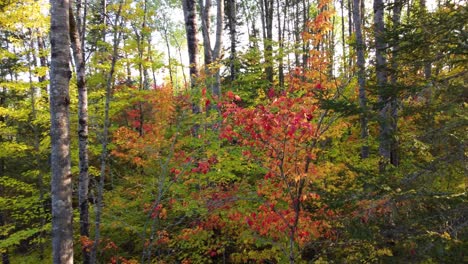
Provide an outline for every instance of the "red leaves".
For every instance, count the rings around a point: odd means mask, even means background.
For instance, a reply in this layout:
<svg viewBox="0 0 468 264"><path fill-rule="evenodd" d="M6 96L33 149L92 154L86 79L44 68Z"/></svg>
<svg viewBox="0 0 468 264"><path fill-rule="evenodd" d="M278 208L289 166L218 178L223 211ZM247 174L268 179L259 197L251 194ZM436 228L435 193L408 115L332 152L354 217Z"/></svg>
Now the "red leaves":
<svg viewBox="0 0 468 264"><path fill-rule="evenodd" d="M205 161L200 161L197 163L197 167L196 167L191 170L192 172L205 174L209 172L211 165L216 164L218 161L216 157L217 156L212 156Z"/></svg>
<svg viewBox="0 0 468 264"><path fill-rule="evenodd" d="M210 167L210 164L208 162L200 161L197 166L198 167L193 168L192 171L193 172L205 174L209 171Z"/></svg>
<svg viewBox="0 0 468 264"><path fill-rule="evenodd" d="M232 101L241 101L241 97L237 95L235 95L232 91L228 91L226 94L227 98Z"/></svg>

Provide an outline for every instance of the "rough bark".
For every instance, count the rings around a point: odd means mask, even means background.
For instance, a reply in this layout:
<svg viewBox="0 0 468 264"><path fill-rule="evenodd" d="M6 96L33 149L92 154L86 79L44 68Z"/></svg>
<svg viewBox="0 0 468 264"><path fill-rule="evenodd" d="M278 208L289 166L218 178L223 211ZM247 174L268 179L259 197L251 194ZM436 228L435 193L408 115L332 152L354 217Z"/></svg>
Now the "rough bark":
<svg viewBox="0 0 468 264"><path fill-rule="evenodd" d="M88 135L88 100L85 73L84 47L81 38L79 30L82 26L76 22L81 20L75 20L71 6L69 13L70 21L70 37L76 69L78 96L78 133L79 147L79 175L78 198L78 204L80 215L80 236L89 237L89 206L88 202L89 180ZM83 263L90 263L90 256L89 249L83 247L82 251L83 259Z"/></svg>
<svg viewBox="0 0 468 264"><path fill-rule="evenodd" d="M69 0L51 0L51 28L50 32L51 48L50 89L51 140L51 173L52 227L52 256L53 262L58 264L73 263L73 230L72 221L73 217L72 204L72 182L70 160L69 107L70 100L69 95L69 81L71 76L71 72L69 67L70 51L69 24Z"/></svg>
<svg viewBox="0 0 468 264"><path fill-rule="evenodd" d="M183 4L184 16L187 41L189 60L190 65L189 68L191 84L193 90L196 86L196 81L199 75L197 58L198 56L198 49L197 26L196 8L196 4L195 0L183 0L182 2ZM198 110L194 108L194 113Z"/></svg>
<svg viewBox="0 0 468 264"><path fill-rule="evenodd" d="M374 0L373 9L374 7L374 25L375 43L376 65L377 86L379 93L379 104L381 108L379 113L380 131L379 153L381 157L380 170L384 170L386 166L389 162L391 157L391 114L390 116L391 108L389 101L387 82L387 71L386 48L387 44L385 38L384 9L384 5L383 0ZM356 21L354 21L355 25Z"/></svg>
<svg viewBox="0 0 468 264"><path fill-rule="evenodd" d="M393 25L393 31L394 40L393 38L392 57L392 63L391 65L392 69L390 78L391 80L392 88L396 89L397 85L398 71L398 64L397 59L400 46L399 45L399 40L397 32L400 22L403 3L401 0L395 0L394 2L392 19ZM398 121L398 101L396 93L394 93L390 100L391 122L391 144L390 163L395 166L399 166L398 146L398 142L395 136L397 131Z"/></svg>
<svg viewBox="0 0 468 264"><path fill-rule="evenodd" d="M228 8L228 23L230 38L230 79L231 81L235 81L237 76L237 68L236 64L237 54L237 5L236 0L227 0Z"/></svg>
<svg viewBox="0 0 468 264"><path fill-rule="evenodd" d="M369 157L368 136L367 104L366 92L365 69L365 60L364 56L365 48L365 44L363 39L362 32L360 14L361 10L359 7L360 0L354 0L353 9L353 17L355 22L356 40L356 46L357 60L358 72L359 96L359 100L361 111L362 111L360 119L361 131L361 139L363 143L361 150L361 157L364 159Z"/></svg>

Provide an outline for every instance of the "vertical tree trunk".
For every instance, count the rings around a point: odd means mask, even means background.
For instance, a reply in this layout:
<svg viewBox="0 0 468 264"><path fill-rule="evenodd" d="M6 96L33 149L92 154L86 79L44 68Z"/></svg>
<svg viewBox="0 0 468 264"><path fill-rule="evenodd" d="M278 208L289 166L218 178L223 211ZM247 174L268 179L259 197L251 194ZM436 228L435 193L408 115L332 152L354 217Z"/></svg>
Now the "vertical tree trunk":
<svg viewBox="0 0 468 264"><path fill-rule="evenodd" d="M211 88L213 95L218 97L221 95L220 88L220 74L218 65L213 73L213 69L212 64L219 59L221 50L222 42L222 36L224 16L224 0L217 0L216 30L216 34L215 45L212 49L210 35L211 20L209 15L212 4L211 0L199 0L200 9L202 25L203 41L204 48L205 70L208 78L207 83Z"/></svg>
<svg viewBox="0 0 468 264"><path fill-rule="evenodd" d="M368 131L367 108L367 102L365 84L365 60L364 56L365 48L365 43L363 39L362 33L361 22L361 9L359 8L360 4L359 5L360 0L354 0L353 9L353 17L355 22L356 40L356 47L357 59L358 73L359 95L359 100L361 111L360 123L361 127L361 139L363 143L361 150L361 156L363 159L368 158L369 154L368 139Z"/></svg>
<svg viewBox="0 0 468 264"><path fill-rule="evenodd" d="M285 10L286 12L286 7L283 10L283 25L282 27L281 15L280 0L275 1L277 5L278 37L279 50L278 53L278 78L280 90L284 88L284 65L283 61L284 53L284 27L284 23L286 19ZM285 5L286 6L286 2Z"/></svg>
<svg viewBox="0 0 468 264"><path fill-rule="evenodd" d="M198 56L198 46L197 31L196 4L195 0L182 0L184 13L185 27L186 31L187 41L189 60L190 65L189 68L191 84L193 90L196 86L196 81L199 75L197 58ZM194 112L199 112L198 106L194 107Z"/></svg>
<svg viewBox="0 0 468 264"><path fill-rule="evenodd" d="M273 79L274 75L273 70L273 48L272 44L273 38L273 0L261 0L260 2L262 24L263 28L263 39L265 58L265 68L266 78L270 85L273 85Z"/></svg>
<svg viewBox="0 0 468 264"><path fill-rule="evenodd" d="M89 237L89 206L88 201L89 179L88 168L89 170L88 151L88 100L85 73L84 47L81 39L79 30L82 26L75 22L80 20L75 20L71 6L70 7L69 13L70 21L70 37L76 68L78 95L78 129L79 151L79 175L78 198L78 203L80 215L80 236L85 237ZM83 263L90 263L90 257L89 248L82 247Z"/></svg>
<svg viewBox="0 0 468 264"><path fill-rule="evenodd" d="M428 53L428 55L425 59L427 60L424 63L424 75L426 79L426 81L429 81L432 76L432 65L430 60L431 58ZM424 13L428 12L427 11L426 0L420 0L420 11ZM427 49L426 49L427 51L429 50ZM400 11L401 13L401 10Z"/></svg>
<svg viewBox="0 0 468 264"><path fill-rule="evenodd" d="M72 184L70 158L69 110L70 99L69 96L69 81L71 76L71 72L69 67L70 51L69 24L69 4L68 0L51 0L51 29L50 33L51 47L50 90L51 139L51 169L52 173L51 182L52 216L52 256L53 262L58 264L73 263L73 230L72 221L73 217L72 204Z"/></svg>
<svg viewBox="0 0 468 264"><path fill-rule="evenodd" d="M237 69L236 62L237 56L236 52L237 46L237 6L236 0L227 0L228 8L228 23L230 38L230 78L231 82L236 80L237 73Z"/></svg>
<svg viewBox="0 0 468 264"><path fill-rule="evenodd" d="M346 61L347 54L346 53L346 47L345 32L345 28L344 9L344 0L340 0L341 20L341 32L342 52L342 58L343 62L342 67L342 73L344 77L348 76L348 73Z"/></svg>
<svg viewBox="0 0 468 264"><path fill-rule="evenodd" d="M354 29L353 26L352 12L353 8L352 0L347 0L348 18L348 36L350 36L351 38ZM350 54L350 56L348 56L348 69L350 69L350 77L352 73L352 71L351 71L353 64L353 58Z"/></svg>
<svg viewBox="0 0 468 264"><path fill-rule="evenodd" d="M374 0L374 26L375 42L377 86L379 93L379 102L381 109L379 114L380 128L380 132L379 153L381 157L380 170L384 170L387 164L389 163L391 154L391 122L389 98L386 94L388 94L387 87L386 47L387 45L385 38L384 11L384 5L383 0Z"/></svg>
<svg viewBox="0 0 468 264"><path fill-rule="evenodd" d="M398 72L398 61L397 63L399 48L399 38L397 32L400 25L401 14L403 5L403 1L399 0L394 1L392 21L393 23L393 32L394 40L393 38L392 59L392 63L391 65L392 69L390 78L391 80L392 88L396 89L397 84ZM398 121L398 104L397 95L398 94L394 93L390 100L391 122L391 144L390 163L395 166L399 166L398 147L398 142L395 136L397 131Z"/></svg>

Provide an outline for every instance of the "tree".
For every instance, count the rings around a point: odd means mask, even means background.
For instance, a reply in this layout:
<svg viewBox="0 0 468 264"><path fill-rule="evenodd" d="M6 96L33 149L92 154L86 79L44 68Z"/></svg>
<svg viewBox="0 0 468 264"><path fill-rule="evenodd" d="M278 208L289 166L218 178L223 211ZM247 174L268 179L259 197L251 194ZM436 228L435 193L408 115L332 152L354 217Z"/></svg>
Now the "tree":
<svg viewBox="0 0 468 264"><path fill-rule="evenodd" d="M191 86L193 90L196 85L196 80L199 76L198 67L198 63L197 59L198 55L198 46L197 29L196 4L196 0L182 0L183 6L185 25L187 40L189 60L190 66L189 65L190 70Z"/></svg>
<svg viewBox="0 0 468 264"><path fill-rule="evenodd" d="M70 51L69 0L60 1L55 0L51 2L51 29L50 33L51 47L50 88L51 141L51 169L52 173L51 182L52 216L52 234L53 262L58 264L73 263L73 230L72 221L73 217L72 204L72 181L70 151L69 104L70 106L69 87L69 83L71 76L71 72L69 67L70 59Z"/></svg>
<svg viewBox="0 0 468 264"><path fill-rule="evenodd" d="M78 205L80 213L80 235L83 237L89 237L89 206L88 202L89 180L89 176L88 172L89 168L88 147L88 98L85 75L85 58L82 34L80 34L81 28L81 19L75 21L71 4L70 6L69 14L70 32L70 36L74 59L76 67L76 71L78 94L78 129L79 151L79 194L78 192L79 200ZM89 248L83 247L82 251L84 264L90 262ZM80 12L77 12L79 17Z"/></svg>
<svg viewBox="0 0 468 264"><path fill-rule="evenodd" d="M368 158L369 154L368 137L368 131L367 108L366 87L365 64L365 59L364 55L365 49L365 43L362 35L360 7L359 0L353 0L353 18L355 22L356 42L357 61L358 71L359 99L360 107L362 112L360 117L361 129L361 140L363 141L363 145L361 149L361 158Z"/></svg>
<svg viewBox="0 0 468 264"><path fill-rule="evenodd" d="M213 95L217 97L221 96L220 85L220 71L219 66L213 66L213 62L214 64L220 58L222 47L222 39L224 15L224 0L217 0L216 25L216 34L215 45L212 49L210 34L211 34L210 30L211 24L210 12L212 3L211 0L199 0L199 4L200 8L202 25L203 41L204 48L205 70L207 74L208 83L212 83L211 79L215 78L213 86L210 84ZM214 71L214 74L211 72Z"/></svg>

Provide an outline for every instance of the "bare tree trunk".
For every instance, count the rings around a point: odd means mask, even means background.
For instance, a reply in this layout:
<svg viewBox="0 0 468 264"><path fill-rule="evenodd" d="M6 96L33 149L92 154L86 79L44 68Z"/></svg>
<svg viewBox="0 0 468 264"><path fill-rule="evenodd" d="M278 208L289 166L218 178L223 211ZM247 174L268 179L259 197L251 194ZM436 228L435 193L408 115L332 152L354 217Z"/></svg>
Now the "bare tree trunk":
<svg viewBox="0 0 468 264"><path fill-rule="evenodd" d="M277 10L278 32L278 41L279 45L278 58L278 73L279 85L280 89L284 89L284 65L283 61L284 53L284 30L286 17L285 13L286 9L286 4L285 2L285 7L283 9L283 24L282 26L281 15L280 0L276 1L277 6Z"/></svg>
<svg viewBox="0 0 468 264"><path fill-rule="evenodd" d="M164 33L163 36L166 46L168 57L168 66L170 82L171 86L174 86L174 81L172 65L172 59L170 47L169 37L167 17L164 13L163 16L162 14L164 20L163 23L164 23L161 29L163 32Z"/></svg>
<svg viewBox="0 0 468 264"><path fill-rule="evenodd" d="M265 64L265 68L266 78L270 85L273 85L273 79L274 75L273 70L273 48L272 44L273 38L273 4L274 4L273 0L260 0L261 17L262 21L263 37Z"/></svg>
<svg viewBox="0 0 468 264"><path fill-rule="evenodd" d="M199 0L200 9L202 25L203 41L204 49L205 69L208 79L207 85L212 87L211 88L213 95L218 97L221 95L220 88L220 78L219 67L216 67L216 70L213 71L212 67L213 62L217 61L220 57L221 48L222 44L222 36L224 16L224 0L217 0L216 31L215 47L212 49L210 35L211 20L209 16L210 11L212 4L211 0ZM214 83L212 79L213 79L214 77Z"/></svg>
<svg viewBox="0 0 468 264"><path fill-rule="evenodd" d="M351 38L354 29L353 26L352 12L353 8L352 0L347 0L348 18L348 36L350 36ZM348 57L348 67L350 75L349 75L350 77L352 73L353 59L353 58L350 54Z"/></svg>
<svg viewBox="0 0 468 264"><path fill-rule="evenodd" d="M424 75L427 81L429 81L432 76L432 65L430 60L430 56L425 57L426 61L424 64ZM420 6L421 12L422 12L426 13L427 11L426 0L420 0ZM401 13L401 10L400 11Z"/></svg>
<svg viewBox="0 0 468 264"><path fill-rule="evenodd" d="M361 150L361 157L364 159L369 157L368 134L367 106L366 90L365 85L366 85L365 80L365 57L364 59L365 45L362 35L361 21L360 17L361 17L359 5L360 0L354 0L353 9L353 15L355 23L356 39L357 64L358 68L359 99L360 107L362 112L360 117L361 131L361 139L363 143Z"/></svg>
<svg viewBox="0 0 468 264"><path fill-rule="evenodd" d="M78 128L79 150L79 180L78 193L79 199L78 203L80 214L80 236L89 237L89 206L88 202L89 180L89 176L88 171L89 167L88 154L88 102L87 90L85 76L84 46L81 40L79 29L81 28L81 25L76 23L74 17L72 8L70 7L69 15L70 19L70 37L76 68L78 95ZM82 247L83 263L90 263L90 257L89 248Z"/></svg>
<svg viewBox="0 0 468 264"><path fill-rule="evenodd" d="M193 90L196 86L196 81L199 75L197 58L198 56L198 46L197 31L196 4L195 0L182 0L184 13L185 26L186 30L188 51L189 59L190 67L189 65L190 70L190 74L191 86ZM198 106L194 106L193 111L198 112L200 111Z"/></svg>
<svg viewBox="0 0 468 264"><path fill-rule="evenodd" d="M390 78L391 80L392 88L396 89L398 74L398 61L397 63L399 48L399 39L396 33L400 24L401 15L403 4L402 0L395 0L394 2L392 19L393 25L394 36L392 52L392 70ZM395 92L390 101L391 121L391 135L392 133L391 144L390 163L395 166L399 166L398 146L398 142L395 136L397 131L398 125L398 104L397 95Z"/></svg>
<svg viewBox="0 0 468 264"><path fill-rule="evenodd" d="M342 73L344 77L348 76L348 73L346 61L347 54L346 53L346 49L345 30L344 9L344 0L340 0L341 20L341 32L342 52L342 61L343 59L342 66Z"/></svg>
<svg viewBox="0 0 468 264"><path fill-rule="evenodd" d="M384 5L383 0L374 0L374 26L375 42L376 64L377 87L379 92L379 102L381 109L379 114L380 128L380 134L379 153L381 157L380 170L383 171L390 160L391 156L391 136L392 138L391 129L391 106L389 102L389 98L387 95L387 71L386 48L387 44L385 38L384 11Z"/></svg>
<svg viewBox="0 0 468 264"><path fill-rule="evenodd" d="M69 81L71 76L71 72L69 67L70 51L69 24L69 4L68 0L51 0L51 28L50 32L51 48L50 89L51 140L51 169L52 173L51 182L52 216L52 255L53 263L59 264L73 263L73 226L72 221L73 217L72 202L72 183L70 159L69 108L70 101L69 94Z"/></svg>
<svg viewBox="0 0 468 264"><path fill-rule="evenodd" d="M237 46L237 5L236 0L227 0L228 6L228 22L230 38L230 77L231 81L235 81L237 76L237 68L236 64L237 56L236 52Z"/></svg>

